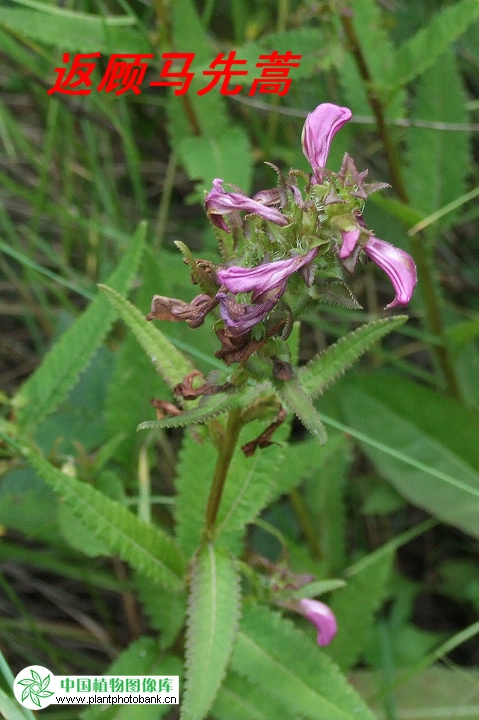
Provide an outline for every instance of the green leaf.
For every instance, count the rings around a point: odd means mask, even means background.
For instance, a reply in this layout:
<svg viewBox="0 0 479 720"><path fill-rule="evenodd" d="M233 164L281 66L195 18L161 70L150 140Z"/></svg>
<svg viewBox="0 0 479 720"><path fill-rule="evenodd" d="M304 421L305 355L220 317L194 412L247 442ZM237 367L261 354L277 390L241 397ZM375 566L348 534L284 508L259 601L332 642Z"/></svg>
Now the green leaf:
<svg viewBox="0 0 479 720"><path fill-rule="evenodd" d="M182 381L187 374L195 368L151 322L147 321L140 311L118 292L112 288L105 285L99 285L100 290L104 293L113 307L133 333L143 349L147 353L156 369L160 373L167 384L172 388Z"/></svg>
<svg viewBox="0 0 479 720"><path fill-rule="evenodd" d="M445 51L450 46L454 43L479 16L479 3L475 0L461 0L444 8L436 14L427 27L423 28L401 46L395 54L394 61L390 66L390 71L387 80L388 85L392 87L403 87L430 68ZM450 89L445 78L444 78L444 89ZM448 68L443 66L444 71L448 72Z"/></svg>
<svg viewBox="0 0 479 720"><path fill-rule="evenodd" d="M4 720L31 720L33 716L31 712L22 707L19 706L18 702L13 696L9 697L0 687L0 711L1 715Z"/></svg>
<svg viewBox="0 0 479 720"><path fill-rule="evenodd" d="M240 609L240 596L239 581L232 559L211 545L207 544L193 561L191 588L188 615L186 659L186 686L180 716L182 720L201 720L208 714L226 672L226 668L230 657L237 629Z"/></svg>
<svg viewBox="0 0 479 720"><path fill-rule="evenodd" d="M253 685L236 673L230 671L219 691L213 706L211 713L215 720L277 720L285 717L285 708L271 695L265 695L261 688Z"/></svg>
<svg viewBox="0 0 479 720"><path fill-rule="evenodd" d="M225 413L235 408L246 407L263 395L274 395L274 388L269 382L253 385L249 385L243 389L203 397L200 404L196 407L177 416L166 417L160 420L146 421L137 426L139 430L146 429L161 428L184 427L205 422L215 417Z"/></svg>
<svg viewBox="0 0 479 720"><path fill-rule="evenodd" d="M216 533L218 537L223 533L243 530L247 524L253 522L271 498L275 487L275 477L283 458L282 448L275 444L263 449L258 449L252 457L245 457L243 453L238 452L232 464L225 484L217 518ZM251 435L256 424L247 426L246 431Z"/></svg>
<svg viewBox="0 0 479 720"><path fill-rule="evenodd" d="M186 593L178 593L172 602L171 592L164 588L154 584L144 575L136 572L133 582L136 594L142 605L143 610L150 620L149 625L159 632L158 646L163 650L168 648L172 645L184 626L186 615Z"/></svg>
<svg viewBox="0 0 479 720"><path fill-rule="evenodd" d="M172 539L158 527L144 522L119 503L107 497L91 486L68 476L48 462L45 458L22 441L14 440L7 434L0 434L6 442L24 456L43 479L58 495L97 539L104 543L112 554L117 554L136 569L149 577L154 581L174 591L181 589L181 578L185 567L184 558Z"/></svg>
<svg viewBox="0 0 479 720"><path fill-rule="evenodd" d="M211 189L213 180L217 178L224 178L226 183L233 183L248 192L252 182L251 146L248 135L241 127L233 126L218 135L198 136L187 136L177 144L177 151L190 179L200 181L200 191Z"/></svg>
<svg viewBox="0 0 479 720"><path fill-rule="evenodd" d="M406 182L411 199L417 208L427 214L431 213L447 205L465 192L465 181L469 173L469 132L447 132L436 129L412 127L408 130L407 139L408 147L407 151L408 165L406 176ZM441 55L433 66L429 67L420 80L412 117L424 120L439 120L446 122L467 123L466 96L452 50ZM450 226L457 217L457 212L451 212L437 220L438 227Z"/></svg>
<svg viewBox="0 0 479 720"><path fill-rule="evenodd" d="M151 53L151 46L146 37L133 27L137 21L131 15L99 17L95 15L77 12L39 2L29 4L37 9L22 9L7 7L0 7L0 25L18 36L60 48L64 52L74 52L89 53L93 52L108 53Z"/></svg>
<svg viewBox="0 0 479 720"><path fill-rule="evenodd" d="M405 91L400 91L395 97L381 93L382 87L393 70L395 61L394 47L385 28L384 14L379 4L373 0L354 0L354 15L352 19L357 37L360 38L361 51L372 80L372 90L381 97L382 103L387 103L386 110L387 116L395 119L404 117L405 111ZM365 84L358 71L356 61L351 53L345 57L344 65L340 68L341 76L341 81L344 87L347 99L347 104L359 115L371 115L371 110L366 91Z"/></svg>
<svg viewBox="0 0 479 720"><path fill-rule="evenodd" d="M302 386L298 379L294 378L285 382L277 381L277 390L279 395L283 402L290 411L294 412L304 425L318 441L321 445L327 441L327 434L321 419L309 396Z"/></svg>
<svg viewBox="0 0 479 720"><path fill-rule="evenodd" d="M109 675L120 676L124 675L129 676L154 675L158 676L181 675L181 663L178 658L171 656L164 656L159 650L158 644L154 638L141 637L129 645L115 660L110 666L107 671ZM107 714L103 705L91 707L81 714L81 720L130 720L158 720L171 711L171 706L154 704L148 705L143 704L139 705L119 705L109 706Z"/></svg>
<svg viewBox="0 0 479 720"><path fill-rule="evenodd" d="M371 377L366 376L343 382L340 388L343 411L352 428L361 431L361 445L382 475L409 501L425 509L444 522L449 523L478 538L479 531L479 422L476 411L465 407L424 387L396 376L379 374ZM374 445L368 442L370 437Z"/></svg>
<svg viewBox="0 0 479 720"><path fill-rule="evenodd" d="M371 553L370 558L371 562L363 566L361 570L348 579L346 586L334 593L330 606L336 617L338 624L338 633L334 641L328 649L328 653L333 661L337 663L343 672L350 670L361 657L361 652L365 646L367 637L373 624L374 614L381 606L384 601L387 588L387 583L391 570L394 553L391 549L387 554L380 552Z"/></svg>
<svg viewBox="0 0 479 720"><path fill-rule="evenodd" d="M115 313L104 297L98 296L61 337L45 356L41 364L23 385L13 401L14 405L18 408L17 419L20 427L30 427L40 424L65 398L67 394L89 362L93 354L105 337L113 321ZM129 248L120 264L108 280L109 284L119 292L126 292L136 272L143 250L147 226L143 222L138 228Z"/></svg>
<svg viewBox="0 0 479 720"><path fill-rule="evenodd" d="M231 662L233 669L245 677L267 696L271 695L286 708L287 717L304 717L313 720L374 720L374 716L335 666L323 652L289 621L282 618L267 608L250 603L244 605L242 620Z"/></svg>
<svg viewBox="0 0 479 720"><path fill-rule="evenodd" d="M294 55L302 55L298 68L292 67L288 75L293 81L302 78L310 77L318 67L330 62L331 58L324 52L328 42L327 34L321 26L315 27L302 27L292 28L284 31L269 33L254 41L246 43L236 48L237 58L244 59L248 62L242 67L248 71L248 75L241 78L240 82L251 87L254 78L260 78L261 70L255 66L259 61L259 56L263 54L269 54L275 50L280 54L285 54L290 50Z"/></svg>
<svg viewBox="0 0 479 720"><path fill-rule="evenodd" d="M317 544L323 558L323 574L332 575L342 572L345 563L346 551L345 543L347 536L347 510L344 496L350 473L350 468L352 460L351 443L343 434L334 433L329 436L328 441L325 446L319 448L319 452L313 453L317 461L313 471L309 473L304 482L303 490L307 507L317 528Z"/></svg>
<svg viewBox="0 0 479 720"><path fill-rule="evenodd" d="M216 89L199 97L196 93L207 85L212 76L202 76L202 69L208 67L217 54L217 50L211 43L192 0L175 0L171 8L171 18L175 46L186 51L191 45L191 38L194 38L195 62L195 76L191 83L187 99L171 94L167 102L167 109L170 137L174 148L192 180L200 180L203 185L200 189L202 193L196 193L196 199L203 200L202 190L211 188L211 180L215 177L223 177L225 181L239 185L247 195L251 189L253 156L248 136L242 128L232 123L226 111L225 98Z"/></svg>
<svg viewBox="0 0 479 720"><path fill-rule="evenodd" d="M396 329L408 320L408 316L398 315L373 321L345 335L319 355L298 370L298 379L306 393L312 398L317 397L336 379L341 375L379 340L390 332Z"/></svg>
<svg viewBox="0 0 479 720"><path fill-rule="evenodd" d="M238 406L239 399L236 393L219 393L217 395L206 397L200 405L177 416L170 416L160 420L146 421L139 424L138 430L160 428L185 427L194 424L203 423Z"/></svg>

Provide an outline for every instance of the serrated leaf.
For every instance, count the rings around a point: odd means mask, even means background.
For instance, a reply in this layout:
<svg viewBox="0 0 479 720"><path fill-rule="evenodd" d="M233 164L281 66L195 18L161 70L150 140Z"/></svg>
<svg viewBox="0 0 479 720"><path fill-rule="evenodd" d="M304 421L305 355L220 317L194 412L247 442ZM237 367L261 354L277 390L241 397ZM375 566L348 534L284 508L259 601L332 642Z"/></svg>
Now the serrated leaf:
<svg viewBox="0 0 479 720"><path fill-rule="evenodd" d="M366 453L382 475L403 495L411 502L425 509L444 522L449 523L474 536L479 537L479 447L477 440L479 429L477 411L466 408L448 397L443 397L429 389L399 377L377 375L372 377L364 376L340 384L341 402L348 424L361 432L361 443Z"/></svg>
<svg viewBox="0 0 479 720"><path fill-rule="evenodd" d="M382 88L393 69L395 61L394 47L388 34L385 29L385 24L381 7L375 0L354 0L354 15L352 19L356 35L360 38L361 50L372 80L372 89L381 97L387 116L395 119L404 117L405 111L405 94L403 90L394 96L381 93ZM348 105L359 115L369 115L371 111L365 84L358 71L356 59L349 53L340 68L341 80L345 90Z"/></svg>
<svg viewBox="0 0 479 720"><path fill-rule="evenodd" d="M372 625L374 614L381 606L385 599L388 579L391 571L394 554L392 550L388 553L384 553L380 551L376 553L371 553L371 562L363 567L360 571L347 580L346 586L334 593L330 606L336 617L338 624L338 634L328 650L331 659L345 672L352 668L360 658L360 654Z"/></svg>
<svg viewBox="0 0 479 720"><path fill-rule="evenodd" d="M437 13L427 27L421 29L413 37L409 39L397 50L387 78L388 85L392 87L403 87L435 64L439 56L463 34L470 24L474 22L479 16L479 3L475 0L461 0L443 8ZM444 87L448 88L447 82L444 78Z"/></svg>
<svg viewBox="0 0 479 720"><path fill-rule="evenodd" d="M414 205L426 214L433 213L462 195L465 190L465 181L469 173L469 132L445 132L438 129L411 127L407 135L407 153L408 165L405 176L409 195ZM465 106L467 99L452 49L441 55L420 79L412 116L424 120L438 120L454 123L467 123L469 117ZM436 221L436 226L442 227L451 225L457 216L457 212L452 212Z"/></svg>
<svg viewBox="0 0 479 720"><path fill-rule="evenodd" d="M277 391L280 397L288 409L296 414L302 423L321 444L325 443L327 439L326 431L321 419L309 396L305 391L297 378L294 378L288 381L277 383Z"/></svg>
<svg viewBox="0 0 479 720"><path fill-rule="evenodd" d="M336 379L342 374L380 339L401 325L408 320L408 316L395 316L373 321L349 333L298 370L298 379L305 392L312 398L317 397Z"/></svg>
<svg viewBox="0 0 479 720"><path fill-rule="evenodd" d="M161 428L184 427L205 422L232 409L237 406L239 401L235 393L219 393L218 395L210 396L200 405L192 410L188 410L177 416L166 417L160 420L146 421L139 424L138 430Z"/></svg>
<svg viewBox="0 0 479 720"><path fill-rule="evenodd" d="M174 591L178 591L182 584L182 575L185 568L184 558L172 539L158 527L145 523L121 504L107 497L91 486L67 476L60 470L52 465L41 455L26 444L2 433L3 440L25 457L31 465L43 479L61 498L95 537L106 545L112 554L117 554L136 569L149 577L154 581Z"/></svg>
<svg viewBox="0 0 479 720"><path fill-rule="evenodd" d="M274 395L274 388L270 383L266 382L252 386L248 386L243 389L204 397L200 405L177 416L166 417L160 420L146 421L142 423L138 426L138 430L160 428L186 427L195 424L203 423L236 408L243 408L248 406L255 401L262 395Z"/></svg>
<svg viewBox="0 0 479 720"><path fill-rule="evenodd" d="M120 654L110 666L107 671L109 675L119 676L124 675L158 675L162 676L177 675L181 677L182 669L179 658L163 654L160 650L156 639L141 637L134 641L124 650ZM158 720L171 711L171 707L166 704L160 705L152 704L148 705L143 704L139 705L115 705L109 707L106 716L109 720ZM80 714L81 720L105 720L105 707L98 705L89 708Z"/></svg>
<svg viewBox="0 0 479 720"><path fill-rule="evenodd" d="M202 720L208 714L226 672L226 668L230 657L237 629L240 609L240 595L239 580L232 559L209 543L200 552L193 562L191 587L188 614L186 656L186 686L180 716L181 720Z"/></svg>
<svg viewBox="0 0 479 720"><path fill-rule="evenodd" d="M230 671L220 689L213 706L211 713L215 720L278 720L278 718L285 718L285 708L276 699L273 695L265 695L261 689L251 684L244 678L236 673Z"/></svg>
<svg viewBox="0 0 479 720"><path fill-rule="evenodd" d="M105 298L99 295L78 318L46 355L41 364L23 385L13 401L18 410L17 419L20 427L31 427L39 424L64 400L69 391L89 362L93 354L105 337L116 314ZM143 222L138 228L130 246L119 266L109 278L108 282L117 292L126 292L137 270L143 250L147 226Z"/></svg>
<svg viewBox="0 0 479 720"><path fill-rule="evenodd" d="M151 322L146 320L140 311L118 292L107 285L99 285L100 290L105 294L108 300L133 333L138 341L149 357L157 370L162 376L166 383L172 388L182 381L186 375L194 369L193 365L174 346Z"/></svg>
<svg viewBox="0 0 479 720"><path fill-rule="evenodd" d="M231 661L233 669L245 677L267 695L272 694L285 707L289 717L303 717L313 720L375 720L363 701L341 674L338 669L320 649L290 622L267 608L250 603L244 604L243 615Z"/></svg>
<svg viewBox="0 0 479 720"><path fill-rule="evenodd" d="M0 24L18 36L58 47L64 52L69 51L87 53L95 52L108 53L151 53L151 46L146 37L134 28L135 20L131 15L115 16L86 14L64 9L57 6L53 8L38 1L35 9L0 7Z"/></svg>

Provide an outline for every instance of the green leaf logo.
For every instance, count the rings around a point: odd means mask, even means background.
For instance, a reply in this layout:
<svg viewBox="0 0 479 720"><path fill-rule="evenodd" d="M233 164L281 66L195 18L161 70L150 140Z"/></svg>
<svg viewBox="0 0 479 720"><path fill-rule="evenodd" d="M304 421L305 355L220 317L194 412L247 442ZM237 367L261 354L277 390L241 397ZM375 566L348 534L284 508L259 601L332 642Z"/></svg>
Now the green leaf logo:
<svg viewBox="0 0 479 720"><path fill-rule="evenodd" d="M46 707L50 704L50 699L55 693L48 689L53 674L47 669L40 666L30 666L21 671L15 679L13 688L16 699L25 707L32 709L42 709Z"/></svg>

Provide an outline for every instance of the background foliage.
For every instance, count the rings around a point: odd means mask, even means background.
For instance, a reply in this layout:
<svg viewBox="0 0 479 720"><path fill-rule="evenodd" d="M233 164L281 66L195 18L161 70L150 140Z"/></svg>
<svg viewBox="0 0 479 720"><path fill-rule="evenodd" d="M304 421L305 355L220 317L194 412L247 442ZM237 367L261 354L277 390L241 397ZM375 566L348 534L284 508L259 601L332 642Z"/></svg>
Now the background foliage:
<svg viewBox="0 0 479 720"><path fill-rule="evenodd" d="M479 509L479 353L478 134L479 124L479 4L478 0L312 1L130 0L53 2L37 0L6 0L0 8L0 374L2 407L0 477L0 709L8 720L32 716L9 700L11 673L36 662L60 673L182 673L187 654L183 718L345 718L402 717L478 717ZM363 323L377 321L326 352L320 372L314 361L300 372L330 435L325 447L293 423L291 444L268 447L249 464L241 453L235 455L219 518L219 540L191 558L199 544L214 458L200 433L174 427L136 432L138 424L156 419L150 398L171 399L171 388L194 366L206 373L218 367L216 338L207 326L194 331L180 323L158 329L143 320L154 293L190 300L195 292L174 241L182 240L199 256L218 262L216 243L200 202L216 176L253 193L277 181L265 161L308 170L299 139L305 114L324 101L351 106L354 117L333 145L328 165L336 170L346 149L373 180L388 180L391 190L373 195L365 216L370 229L414 255L420 276L407 323L379 321L391 290L370 265L353 283L364 310L352 311L327 303L303 325L298 350L301 365ZM340 632L329 648L317 649L312 627L253 599L265 575L244 569L258 557L325 581L340 578L326 598L337 615ZM260 53L291 50L304 56L287 96L247 95L254 73L249 74L239 95L195 94L205 83L201 73L218 54L233 49L253 67ZM93 77L96 87L111 52L154 53L141 94L92 92L87 97L48 93L65 53L103 53ZM186 96L148 85L158 77L162 52L195 52L195 78ZM345 347L359 363L333 386ZM212 423L231 407L218 395L208 409ZM167 706L138 710L141 719L166 717ZM50 707L44 717L77 718L79 712ZM204 610L215 601L219 612L206 623ZM191 590L188 602L183 578L189 564ZM87 720L100 716L96 707L81 715Z"/></svg>

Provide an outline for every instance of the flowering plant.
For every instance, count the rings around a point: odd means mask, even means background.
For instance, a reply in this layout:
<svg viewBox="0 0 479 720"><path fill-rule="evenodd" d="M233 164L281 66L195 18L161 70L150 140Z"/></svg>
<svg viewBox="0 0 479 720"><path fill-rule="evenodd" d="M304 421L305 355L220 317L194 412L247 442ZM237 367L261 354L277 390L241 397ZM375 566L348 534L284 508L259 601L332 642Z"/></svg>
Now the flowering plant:
<svg viewBox="0 0 479 720"><path fill-rule="evenodd" d="M266 463L271 473L281 457L281 449L289 432L290 411L295 413L321 444L327 439L321 416L311 400L375 341L406 320L402 315L366 324L299 369L294 362L295 350L292 333L307 310L320 306L335 287L347 288L345 275L354 275L361 261L369 258L387 273L396 295L387 308L408 304L416 284L416 267L410 255L374 235L362 217L368 195L388 185L384 183L365 183L367 171L359 172L350 156L346 153L338 173L325 168L332 138L351 117L349 109L325 102L307 116L302 135L303 152L311 164L311 173L291 170L286 177L272 164L278 179L278 187L261 191L249 199L238 187L226 188L223 179L215 179L205 198L205 210L217 236L222 262L218 264L195 259L184 243L177 243L201 292L190 302L155 294L147 320L185 321L194 329L209 320L221 345L215 354L224 364L223 372L216 370L207 377L178 359L179 366L174 374L162 367L166 380L172 385L177 404L156 399L158 419L141 424L142 429L195 425L196 438L209 441L216 454L212 480L196 488L194 504L201 519L193 535L188 638L191 669L203 650L202 637L208 600L204 594L215 573L223 582L229 640L233 643L235 618L240 611L234 566L222 553L229 547L228 529L243 527L259 513L269 499L269 482L248 463ZM318 644L324 647L333 641L338 629L334 613L325 603L312 599L326 588L312 575L293 575L284 559L277 564L262 558L240 566L251 592L263 603L280 607L315 624ZM361 307L349 288L347 296L337 294L334 300L351 308ZM218 640L222 667L226 664L230 645ZM198 681L194 670L190 669L187 699ZM254 481L242 484L241 473L253 473ZM250 572L254 564L263 571Z"/></svg>
<svg viewBox="0 0 479 720"><path fill-rule="evenodd" d="M288 492L303 515L301 499L293 494L304 473L326 465L322 450L327 436L315 398L378 340L407 320L405 316L391 315L359 327L302 366L297 363L300 322L312 310L319 310L327 300L354 308L360 307L346 281L369 258L391 279L395 295L388 308L408 303L416 283L415 263L407 253L376 237L362 218L367 195L386 186L382 183L366 183L367 171L359 172L347 153L338 172L325 168L332 138L351 116L349 109L325 103L306 118L301 142L312 172L291 171L285 176L276 166L277 187L260 191L251 198L219 178L205 197L205 210L218 239L221 263L195 258L185 244L177 242L199 291L191 302L155 294L147 319L113 287L99 286L117 313L126 322L171 391L171 396L151 400L158 418L143 422L138 429L151 431L141 450L139 476L148 488L148 445L165 429L187 427L180 455L174 503L174 535L153 522L143 508L138 517L119 502L61 469L52 466L25 436L4 432L1 437L30 463L99 538L107 538L110 550L134 565L148 580L147 594L154 583L155 607L169 608L155 618L171 646L186 624L186 683L181 718L199 720L216 713L226 672L226 687L237 693L260 672L266 685L274 684L279 667L284 684L294 679L299 710L291 705L291 716L372 719L369 710L324 652L339 663L349 641L345 616L332 591L349 590L343 578L333 577L342 569L327 556L315 528L303 523L315 558L314 573L289 551L286 541L275 560L256 552L246 533L254 525L276 532L258 517L269 505ZM206 376L158 329L162 322L185 321L193 334L198 327L209 322L217 338L215 369ZM140 259L145 230L141 226L118 270L112 275L112 285L124 290ZM288 444L294 413L314 437L301 444L307 461L304 468L295 443ZM28 406L29 383L16 400L20 409ZM58 350L63 363L70 350L68 334ZM82 324L73 331L79 349L86 333ZM56 355L50 362L62 378ZM329 592L328 604L316 598ZM292 657L302 670L291 670ZM38 385L45 383L45 375L39 374ZM371 617L376 607L367 601Z"/></svg>

